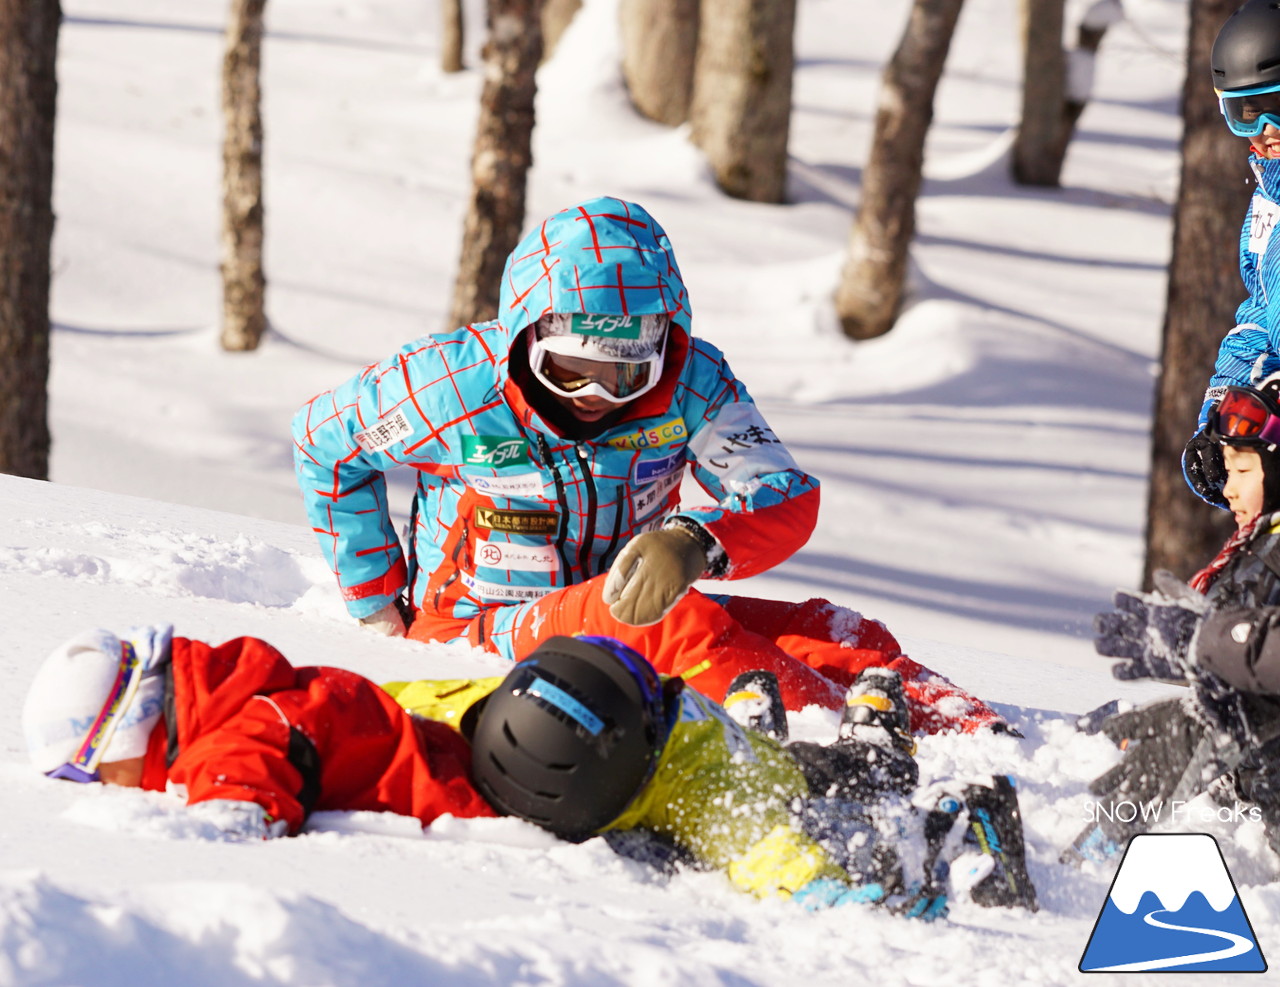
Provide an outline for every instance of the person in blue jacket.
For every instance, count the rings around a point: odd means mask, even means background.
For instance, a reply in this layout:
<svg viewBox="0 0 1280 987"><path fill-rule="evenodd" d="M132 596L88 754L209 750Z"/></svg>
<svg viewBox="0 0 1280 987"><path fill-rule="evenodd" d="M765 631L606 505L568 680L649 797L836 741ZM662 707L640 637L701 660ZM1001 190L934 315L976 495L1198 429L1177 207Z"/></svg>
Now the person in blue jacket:
<svg viewBox="0 0 1280 987"><path fill-rule="evenodd" d="M1206 429L1213 409L1229 386L1250 387L1280 369L1280 241L1276 237L1277 220L1280 216L1280 10L1269 0L1248 0L1225 21L1216 38L1211 53L1212 76L1225 120L1232 133L1249 140L1249 163L1257 182L1240 236L1240 270L1248 296L1236 311L1236 326L1224 337L1199 417L1198 429L1183 451L1183 472L1190 486L1205 501L1224 510L1228 506L1221 489L1226 479L1220 445Z"/></svg>
<svg viewBox="0 0 1280 987"><path fill-rule="evenodd" d="M603 196L566 208L534 226L506 260L496 319L417 339L302 407L293 421L296 472L309 517L352 617L385 633L427 641L462 641L512 660L551 635L598 634L620 640L713 699L723 699L736 676L754 669L775 674L788 709L817 703L835 709L862 668L891 666L905 681L915 729L971 729L999 721L993 710L906 657L884 625L821 599L795 603L698 592L695 580L744 578L776 566L804 545L816 525L820 488L774 433L717 346L694 336L689 296L667 233L641 205ZM390 519L385 472L409 468L418 476L406 553ZM681 485L688 474L710 498L705 506L681 505Z"/></svg>

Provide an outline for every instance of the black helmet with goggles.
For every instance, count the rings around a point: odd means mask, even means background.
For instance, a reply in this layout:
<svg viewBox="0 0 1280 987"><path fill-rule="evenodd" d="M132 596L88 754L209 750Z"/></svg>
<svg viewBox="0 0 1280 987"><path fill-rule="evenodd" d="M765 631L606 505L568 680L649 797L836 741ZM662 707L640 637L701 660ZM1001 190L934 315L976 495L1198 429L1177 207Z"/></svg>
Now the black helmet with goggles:
<svg viewBox="0 0 1280 987"><path fill-rule="evenodd" d="M1250 137L1260 135L1268 124L1280 128L1280 6L1273 0L1250 0L1233 13L1222 25L1212 47L1210 60L1214 88L1219 97L1221 111L1231 131L1240 136Z"/></svg>
<svg viewBox="0 0 1280 987"><path fill-rule="evenodd" d="M555 636L542 643L509 673L498 688L483 700L471 737L473 779L478 790L496 810L528 820L567 840L580 841L590 837L618 818L652 776L678 713L681 678L661 679L646 659L614 638L589 636Z"/></svg>

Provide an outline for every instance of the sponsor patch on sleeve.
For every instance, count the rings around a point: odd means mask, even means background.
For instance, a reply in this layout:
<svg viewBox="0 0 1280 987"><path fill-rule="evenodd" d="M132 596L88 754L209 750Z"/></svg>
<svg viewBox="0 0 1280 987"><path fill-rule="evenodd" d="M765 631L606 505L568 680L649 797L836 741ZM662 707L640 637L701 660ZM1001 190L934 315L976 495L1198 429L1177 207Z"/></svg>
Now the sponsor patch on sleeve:
<svg viewBox="0 0 1280 987"><path fill-rule="evenodd" d="M717 474L720 482L727 484L734 482L747 483L756 477L769 473L797 469L795 461L761 416L752 402L737 402L724 405L714 418L705 424L691 440L689 449L701 465Z"/></svg>
<svg viewBox="0 0 1280 987"><path fill-rule="evenodd" d="M355 434L355 438L360 447L368 452L380 452L405 439L413 433L413 429L408 419L403 412L398 410L380 419L368 428Z"/></svg>

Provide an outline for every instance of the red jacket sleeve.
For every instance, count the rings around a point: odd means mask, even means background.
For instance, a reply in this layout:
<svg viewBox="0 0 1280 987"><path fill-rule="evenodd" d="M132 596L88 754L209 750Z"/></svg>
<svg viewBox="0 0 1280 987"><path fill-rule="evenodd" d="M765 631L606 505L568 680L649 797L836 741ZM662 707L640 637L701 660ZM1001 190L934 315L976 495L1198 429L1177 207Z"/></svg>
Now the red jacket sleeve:
<svg viewBox="0 0 1280 987"><path fill-rule="evenodd" d="M255 695L247 701L243 710L218 727L186 742L169 770L169 781L186 787L188 805L218 799L254 802L262 807L272 821L284 819L292 836L301 828L307 813L298 797L305 787L303 774L290 758L290 727L271 699Z"/></svg>

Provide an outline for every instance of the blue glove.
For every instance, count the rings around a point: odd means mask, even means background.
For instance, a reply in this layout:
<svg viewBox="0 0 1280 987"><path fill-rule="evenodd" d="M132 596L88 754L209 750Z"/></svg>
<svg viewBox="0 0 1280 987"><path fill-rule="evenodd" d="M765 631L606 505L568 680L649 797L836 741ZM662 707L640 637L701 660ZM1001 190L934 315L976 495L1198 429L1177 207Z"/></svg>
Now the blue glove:
<svg viewBox="0 0 1280 987"><path fill-rule="evenodd" d="M891 903L892 910L911 918L916 918L927 922L946 917L948 913L948 897L944 894L930 895L919 891L900 902Z"/></svg>
<svg viewBox="0 0 1280 987"><path fill-rule="evenodd" d="M882 904L895 913L925 921L931 921L947 915L947 896L943 894L927 894L915 889L904 895L899 893L888 898L882 885L874 882L853 887L835 879L818 878L809 882L792 895L792 899L811 912L849 905Z"/></svg>
<svg viewBox="0 0 1280 987"><path fill-rule="evenodd" d="M876 882L854 887L838 880L827 878L818 878L810 881L792 895L792 899L810 912L853 904L865 904L878 902L886 896L883 887Z"/></svg>

